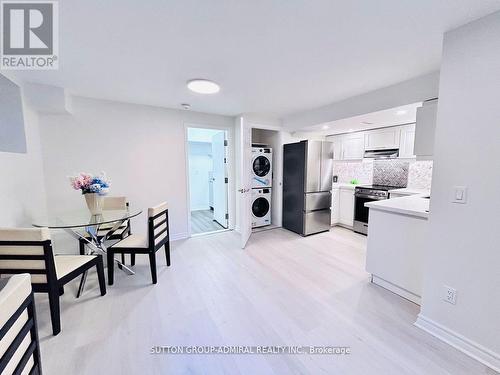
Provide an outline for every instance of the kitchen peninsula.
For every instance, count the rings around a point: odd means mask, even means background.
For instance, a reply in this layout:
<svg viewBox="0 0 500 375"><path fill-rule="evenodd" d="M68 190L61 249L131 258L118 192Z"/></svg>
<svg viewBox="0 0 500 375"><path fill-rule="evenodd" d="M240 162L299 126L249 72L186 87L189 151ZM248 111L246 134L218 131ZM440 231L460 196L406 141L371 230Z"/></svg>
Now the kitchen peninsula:
<svg viewBox="0 0 500 375"><path fill-rule="evenodd" d="M422 286L422 271L423 249L427 248L425 242L428 237L426 234L428 227L429 197L424 195L415 195L367 203L365 207L369 207L369 220L370 224L368 232L366 267L367 272L372 273L372 282L385 288L415 303L420 305Z"/></svg>

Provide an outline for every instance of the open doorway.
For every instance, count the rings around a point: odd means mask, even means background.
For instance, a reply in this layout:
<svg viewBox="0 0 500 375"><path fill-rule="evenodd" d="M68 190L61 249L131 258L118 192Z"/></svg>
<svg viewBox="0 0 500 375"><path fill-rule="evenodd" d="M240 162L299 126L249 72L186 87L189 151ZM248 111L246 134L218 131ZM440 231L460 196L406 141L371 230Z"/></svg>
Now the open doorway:
<svg viewBox="0 0 500 375"><path fill-rule="evenodd" d="M228 229L228 189L227 166L227 131L217 129L188 127L187 132L188 160L189 176L191 234L194 235L214 232Z"/></svg>
<svg viewBox="0 0 500 375"><path fill-rule="evenodd" d="M252 154L252 163L251 167L252 183L251 213L252 217L252 232L258 232L277 228L281 227L282 215L282 186L281 182L282 170L282 134L276 130L258 128L254 127L251 132Z"/></svg>

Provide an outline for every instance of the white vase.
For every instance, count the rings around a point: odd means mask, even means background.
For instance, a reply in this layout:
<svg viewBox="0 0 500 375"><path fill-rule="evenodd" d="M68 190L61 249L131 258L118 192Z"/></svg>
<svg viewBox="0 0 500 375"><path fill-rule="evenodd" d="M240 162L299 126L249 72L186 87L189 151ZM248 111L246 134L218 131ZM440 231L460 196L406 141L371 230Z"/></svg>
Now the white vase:
<svg viewBox="0 0 500 375"><path fill-rule="evenodd" d="M96 193L86 193L88 194L84 194L87 206L92 215L97 215L102 214L104 197Z"/></svg>

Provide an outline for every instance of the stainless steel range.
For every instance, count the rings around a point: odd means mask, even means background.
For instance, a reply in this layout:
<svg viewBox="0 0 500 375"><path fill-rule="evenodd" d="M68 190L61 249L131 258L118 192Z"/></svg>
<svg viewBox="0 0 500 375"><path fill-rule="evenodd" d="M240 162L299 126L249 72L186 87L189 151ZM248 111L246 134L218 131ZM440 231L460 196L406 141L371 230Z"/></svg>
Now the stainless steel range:
<svg viewBox="0 0 500 375"><path fill-rule="evenodd" d="M357 186L355 189L355 197L354 220L354 226L353 228L355 232L361 233L366 235L368 232L368 224L369 210L364 203L388 199L389 195L388 191L399 187L380 185L369 185L367 186Z"/></svg>

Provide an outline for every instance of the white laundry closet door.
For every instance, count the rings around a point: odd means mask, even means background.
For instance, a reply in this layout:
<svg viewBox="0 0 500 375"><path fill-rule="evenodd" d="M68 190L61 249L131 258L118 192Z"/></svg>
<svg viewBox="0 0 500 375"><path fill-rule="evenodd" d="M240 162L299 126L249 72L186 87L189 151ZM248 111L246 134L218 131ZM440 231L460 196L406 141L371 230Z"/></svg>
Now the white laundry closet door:
<svg viewBox="0 0 500 375"><path fill-rule="evenodd" d="M245 122L243 118L240 117L237 131L239 144L238 144L240 155L239 162L239 171L240 185L238 188L239 217L241 240L240 244L241 248L245 248L252 232L252 215L251 211L252 197L252 175L251 171L252 159L251 136L251 126Z"/></svg>
<svg viewBox="0 0 500 375"><path fill-rule="evenodd" d="M214 219L216 221L226 229L228 226L228 195L226 179L226 156L225 135L225 131L218 132L212 138L212 150L213 172L213 197Z"/></svg>

